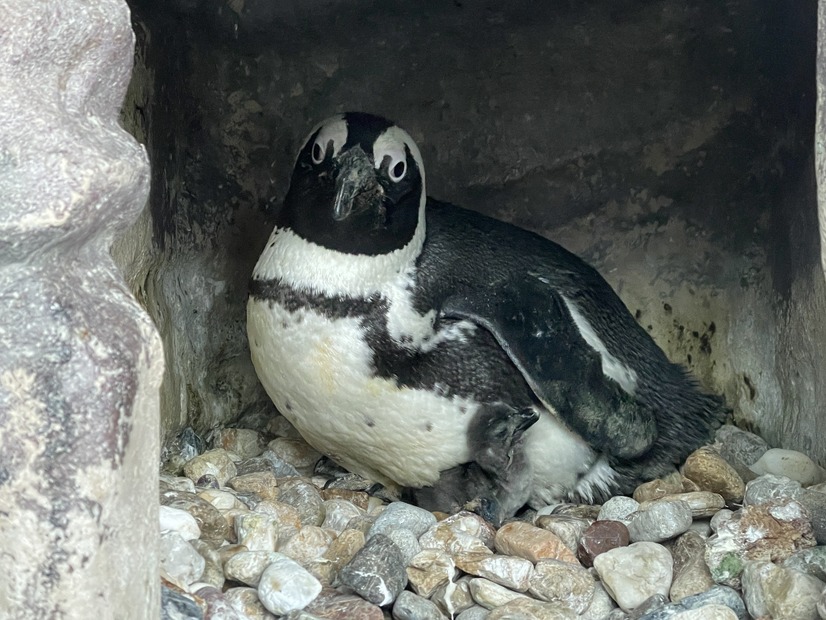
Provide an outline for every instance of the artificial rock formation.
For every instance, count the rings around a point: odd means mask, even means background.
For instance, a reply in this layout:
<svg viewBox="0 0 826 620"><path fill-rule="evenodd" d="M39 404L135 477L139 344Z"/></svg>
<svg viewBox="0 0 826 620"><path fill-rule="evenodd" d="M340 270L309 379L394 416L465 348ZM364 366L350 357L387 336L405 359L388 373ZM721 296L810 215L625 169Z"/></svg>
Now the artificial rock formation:
<svg viewBox="0 0 826 620"><path fill-rule="evenodd" d="M131 296L109 253L113 238L136 218L148 194L149 170L146 153L118 124L119 111L130 75L134 42L127 6L118 0L65 0L50 2L0 0L0 204L0 559L0 618L153 618L159 611L157 536L158 388L162 372L161 344L147 316Z"/></svg>

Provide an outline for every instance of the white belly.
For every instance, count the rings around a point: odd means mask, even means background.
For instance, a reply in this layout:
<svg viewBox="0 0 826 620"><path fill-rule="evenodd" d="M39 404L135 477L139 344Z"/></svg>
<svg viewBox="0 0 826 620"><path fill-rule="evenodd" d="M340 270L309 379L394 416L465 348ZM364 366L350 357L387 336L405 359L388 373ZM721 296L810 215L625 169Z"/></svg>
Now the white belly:
<svg viewBox="0 0 826 620"><path fill-rule="evenodd" d="M467 443L467 431L477 409L476 403L456 397L446 398L429 391L396 386L392 380L372 376L372 353L362 337L357 319L347 318L333 320L309 310L290 312L278 304L251 298L247 309L247 327L253 363L265 389L279 410L311 445L349 470L379 482L418 487L433 484L441 471L471 460Z"/></svg>

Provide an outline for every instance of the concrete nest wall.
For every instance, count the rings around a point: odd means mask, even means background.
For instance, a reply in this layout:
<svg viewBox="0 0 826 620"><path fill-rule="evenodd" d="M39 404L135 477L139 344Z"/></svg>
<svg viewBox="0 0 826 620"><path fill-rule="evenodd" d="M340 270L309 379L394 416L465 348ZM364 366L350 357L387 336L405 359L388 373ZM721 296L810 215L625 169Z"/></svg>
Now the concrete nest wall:
<svg viewBox="0 0 826 620"><path fill-rule="evenodd" d="M250 368L244 335L243 312L247 280L287 186L293 155L312 124L334 113L355 108L385 115L404 125L419 142L427 164L430 194L543 232L597 265L673 360L686 364L707 387L725 395L739 423L764 435L772 444L801 449L819 458L826 458L826 441L812 431L820 414L824 294L819 260L812 144L815 104L815 1L785 11L759 0L722 5L709 1L570 5L522 2L483 6L473 3L304 3L295 6L261 1L235 3L134 1L139 60L124 115L148 146L155 165L149 211L128 238L132 253L122 260L135 290L153 316L166 343L167 372L162 393L163 428L169 459L176 455L175 434L188 425L199 434L240 419L249 427L264 424L273 411Z"/></svg>

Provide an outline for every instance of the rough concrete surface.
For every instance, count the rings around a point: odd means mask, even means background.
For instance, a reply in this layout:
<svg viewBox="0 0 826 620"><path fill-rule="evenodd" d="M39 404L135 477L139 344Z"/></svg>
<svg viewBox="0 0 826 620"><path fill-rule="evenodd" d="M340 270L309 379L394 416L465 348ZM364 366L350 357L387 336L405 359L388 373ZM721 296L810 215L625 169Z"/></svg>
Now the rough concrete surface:
<svg viewBox="0 0 826 620"><path fill-rule="evenodd" d="M160 603L157 570L157 528L158 390L162 373L161 343L147 315L133 299L109 254L112 239L136 219L148 194L149 169L145 150L117 123L134 56L128 6L117 0L67 0L48 2L0 0L0 288L0 519L0 617L12 619L49 618L156 618Z"/></svg>
<svg viewBox="0 0 826 620"><path fill-rule="evenodd" d="M154 167L149 213L134 234L146 243L146 258L126 269L165 339L168 369L162 392L164 437L168 441L187 423L200 433L238 419L265 420L271 409L252 372L243 334L243 312L248 278L285 192L295 152L314 123L338 111L358 109L393 117L415 137L426 161L430 194L539 231L584 256L602 271L635 315L674 360L686 364L706 387L724 394L738 422L789 448L810 445L814 457L826 458L826 443L809 426L821 411L815 389L795 391L790 378L797 371L824 376L819 355L797 356L795 343L812 329L823 293L805 288L812 276L812 258L796 248L817 243L817 227L792 227L799 213L815 213L814 195L801 189L811 184L811 140L814 118L815 0L805 0L791 9L760 0L563 3L511 2L301 2L182 0L161 5L153 0L132 0L139 37L139 66L123 115L138 135L145 135Z"/></svg>

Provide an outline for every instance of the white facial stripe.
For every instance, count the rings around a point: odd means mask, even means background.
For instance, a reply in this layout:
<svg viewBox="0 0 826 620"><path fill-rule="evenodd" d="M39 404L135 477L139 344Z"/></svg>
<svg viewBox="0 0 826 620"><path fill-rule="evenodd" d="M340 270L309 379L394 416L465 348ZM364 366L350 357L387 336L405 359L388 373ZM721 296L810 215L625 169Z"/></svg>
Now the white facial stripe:
<svg viewBox="0 0 826 620"><path fill-rule="evenodd" d="M374 165L378 170L385 156L390 156L391 160L391 166L398 161L405 161L406 157L405 150L405 146L408 148L416 163L421 177L423 196L426 192L425 187L425 170L421 154L416 144L407 132L396 126L391 126L380 135L373 145Z"/></svg>
<svg viewBox="0 0 826 620"><path fill-rule="evenodd" d="M337 156L346 142L348 134L347 125L343 115L339 115L330 118L317 125L304 141L305 146L309 140L316 131L320 131L314 142L319 144L323 153L325 153L329 142L333 141L333 157Z"/></svg>
<svg viewBox="0 0 826 620"><path fill-rule="evenodd" d="M564 301L580 333L587 344L601 356L603 374L617 382L624 391L630 395L635 393L637 382L637 374L633 369L628 367L610 353L591 325L574 304L563 296Z"/></svg>

